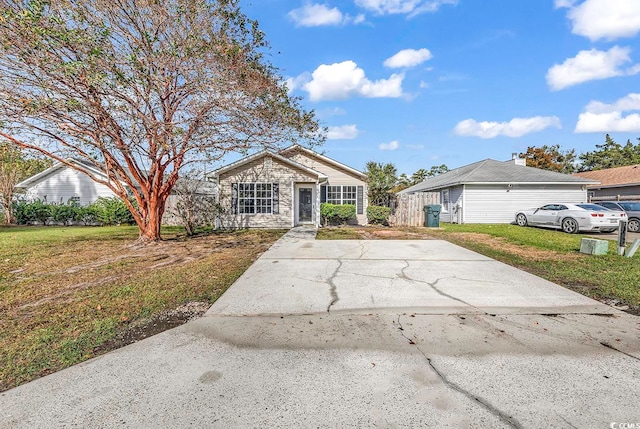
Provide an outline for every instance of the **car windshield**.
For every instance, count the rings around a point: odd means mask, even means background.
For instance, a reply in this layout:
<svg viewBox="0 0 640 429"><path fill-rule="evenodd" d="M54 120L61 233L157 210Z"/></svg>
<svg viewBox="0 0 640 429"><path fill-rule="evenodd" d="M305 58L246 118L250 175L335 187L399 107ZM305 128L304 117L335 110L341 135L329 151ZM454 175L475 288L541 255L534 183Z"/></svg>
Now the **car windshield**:
<svg viewBox="0 0 640 429"><path fill-rule="evenodd" d="M622 202L618 204L624 208L624 210L631 211L640 211L640 202Z"/></svg>
<svg viewBox="0 0 640 429"><path fill-rule="evenodd" d="M611 210L607 208L599 205L593 204L577 204L577 206L583 209L593 211L609 211Z"/></svg>

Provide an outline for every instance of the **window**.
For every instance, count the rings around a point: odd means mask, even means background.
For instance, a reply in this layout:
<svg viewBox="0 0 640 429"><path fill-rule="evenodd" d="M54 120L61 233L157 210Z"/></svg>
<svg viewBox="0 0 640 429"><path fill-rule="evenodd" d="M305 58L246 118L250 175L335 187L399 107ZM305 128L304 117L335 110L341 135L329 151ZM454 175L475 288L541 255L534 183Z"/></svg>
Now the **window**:
<svg viewBox="0 0 640 429"><path fill-rule="evenodd" d="M340 186L328 186L327 189L327 203L334 204L342 204L342 187Z"/></svg>
<svg viewBox="0 0 640 429"><path fill-rule="evenodd" d="M254 214L258 213L271 214L273 205L273 188L271 183L238 183L238 194L237 201L238 213L243 214Z"/></svg>
<svg viewBox="0 0 640 429"><path fill-rule="evenodd" d="M449 197L449 190L443 190L442 193L442 211L444 212L448 212L449 208L449 202L450 204Z"/></svg>
<svg viewBox="0 0 640 429"><path fill-rule="evenodd" d="M335 204L339 205L348 204L356 205L357 201L357 186L327 186L327 195L326 202L331 204Z"/></svg>

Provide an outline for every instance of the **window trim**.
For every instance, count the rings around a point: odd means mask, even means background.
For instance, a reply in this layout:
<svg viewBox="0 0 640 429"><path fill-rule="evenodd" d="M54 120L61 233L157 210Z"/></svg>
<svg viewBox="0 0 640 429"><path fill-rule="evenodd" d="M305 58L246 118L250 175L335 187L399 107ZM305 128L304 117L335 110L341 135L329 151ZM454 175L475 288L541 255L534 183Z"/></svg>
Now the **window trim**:
<svg viewBox="0 0 640 429"><path fill-rule="evenodd" d="M450 190L448 189L443 189L441 192L441 197L442 205L441 203L442 211L443 212L449 212L449 206L451 202L450 199ZM446 204L445 201L445 195L447 196L446 200Z"/></svg>
<svg viewBox="0 0 640 429"><path fill-rule="evenodd" d="M235 206L236 213L240 215L269 215L274 214L274 184L269 182L238 182L237 199ZM251 192L253 196L242 196L242 193ZM264 196L264 194L258 195L258 192L264 193L268 193L268 196ZM241 204L245 201L252 203L250 204ZM252 211L245 211L248 207ZM263 186L263 189L258 189L259 186ZM262 209L267 211L258 211L258 209Z"/></svg>
<svg viewBox="0 0 640 429"><path fill-rule="evenodd" d="M341 205L347 204L351 204L357 207L358 197L357 199L358 185L327 185L326 196L326 202L330 204ZM345 198L345 193L349 193L349 198ZM332 188L340 188L339 192L335 192L337 191ZM339 194L339 198L335 198L335 194Z"/></svg>

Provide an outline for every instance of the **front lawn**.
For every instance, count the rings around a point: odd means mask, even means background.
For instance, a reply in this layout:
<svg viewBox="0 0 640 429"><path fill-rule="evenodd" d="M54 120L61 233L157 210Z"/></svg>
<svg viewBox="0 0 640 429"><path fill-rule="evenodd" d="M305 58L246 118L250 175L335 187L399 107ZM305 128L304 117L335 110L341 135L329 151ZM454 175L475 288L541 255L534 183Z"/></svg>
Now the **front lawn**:
<svg viewBox="0 0 640 429"><path fill-rule="evenodd" d="M145 322L153 320L173 309L194 307L185 303L200 302L202 309L214 302L285 230L257 230L215 233L186 239L177 228L163 230L164 241L144 247L135 246L137 227L16 227L0 229L0 391L88 359L123 343L117 339L126 338L131 330L145 331Z"/></svg>
<svg viewBox="0 0 640 429"><path fill-rule="evenodd" d="M585 235L570 235L558 231L535 228L524 228L513 225L447 224L442 223L440 229L422 228L391 228L375 227L353 228L324 228L319 230L317 239L399 239L403 238L424 239L443 239L529 272L578 292L602 301L624 307L629 306L629 311L636 314L640 313L640 251L632 259L616 255L617 243L610 242L608 255L594 256L579 253L581 239Z"/></svg>

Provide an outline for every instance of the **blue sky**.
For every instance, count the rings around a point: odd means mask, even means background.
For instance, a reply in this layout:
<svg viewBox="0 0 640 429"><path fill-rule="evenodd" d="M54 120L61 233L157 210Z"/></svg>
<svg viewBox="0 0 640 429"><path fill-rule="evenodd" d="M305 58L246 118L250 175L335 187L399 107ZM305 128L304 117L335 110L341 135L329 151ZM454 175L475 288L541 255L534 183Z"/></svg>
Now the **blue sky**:
<svg viewBox="0 0 640 429"><path fill-rule="evenodd" d="M640 0L240 0L245 14L259 22L272 46L270 60L287 79L293 95L304 97L303 106L314 110L323 125L329 127L329 137L322 150L327 155L362 171L368 161L393 163L401 174L441 164L454 168L487 158L507 161L513 152L525 152L527 147L558 144L565 149L575 148L578 153L594 150L608 132L619 144L640 137Z"/></svg>

